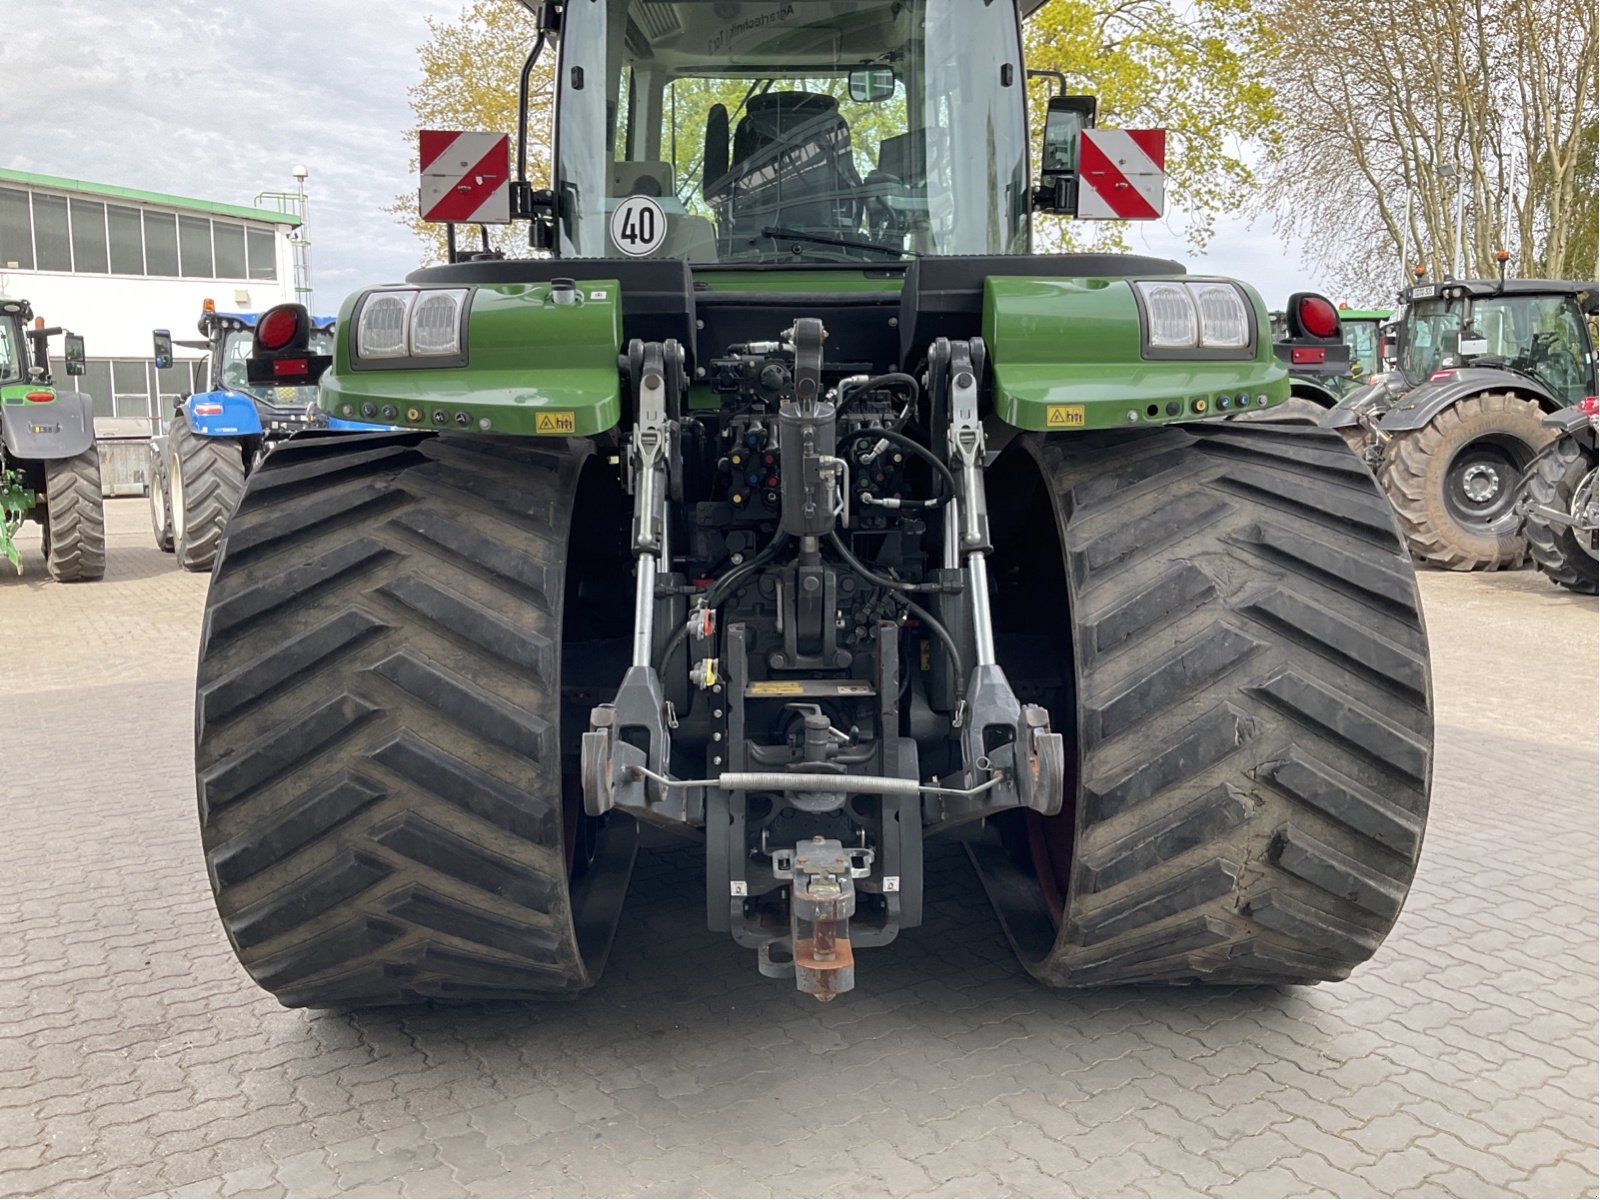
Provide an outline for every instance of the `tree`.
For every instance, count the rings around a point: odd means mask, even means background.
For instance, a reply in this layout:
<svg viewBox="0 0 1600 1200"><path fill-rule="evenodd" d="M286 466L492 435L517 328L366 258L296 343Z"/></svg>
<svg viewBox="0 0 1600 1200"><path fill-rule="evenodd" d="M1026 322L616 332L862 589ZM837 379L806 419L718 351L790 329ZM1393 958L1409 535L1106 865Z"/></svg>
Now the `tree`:
<svg viewBox="0 0 1600 1200"><path fill-rule="evenodd" d="M1057 70L1067 75L1070 87L1099 97L1099 125L1125 128L1162 127L1168 130L1167 159L1169 211L1183 212L1187 239L1197 251L1207 243L1217 213L1238 207L1253 188L1253 174L1241 150L1249 142L1273 146L1278 111L1264 69L1271 32L1255 13L1249 0L1200 0L1179 6L1163 0L1053 0L1032 17L1024 30L1028 66ZM1070 247L1124 248L1128 229L1125 223L1066 223L1046 218L1035 229L1041 243ZM1030 97L1034 120L1033 145L1038 148L1048 89L1035 80Z"/></svg>
<svg viewBox="0 0 1600 1200"><path fill-rule="evenodd" d="M416 149L421 128L503 132L514 136L518 126L518 103L521 71L538 34L534 17L515 0L472 0L453 23L428 17L429 38L419 49L422 78L408 93L417 124L408 134L413 151L411 164L414 177L420 170ZM536 66L530 87L528 174L534 181L548 177L550 152L548 137L552 104L554 51L551 47ZM398 196L389 210L410 227L425 246L424 262L445 259L446 228L420 220L416 190ZM526 253L526 228L515 226L487 227L491 246L513 256ZM478 234L477 229L462 227L457 234L464 239Z"/></svg>
<svg viewBox="0 0 1600 1200"><path fill-rule="evenodd" d="M1276 31L1274 70L1286 119L1279 150L1263 170L1266 204L1274 209L1280 231L1300 233L1314 259L1360 296L1384 299L1414 261L1436 279L1459 269L1470 275L1494 276L1496 248L1511 251L1513 272L1531 277L1562 273L1585 206L1576 183L1585 146L1593 145L1596 37L1594 8L1560 0L1354 0L1332 6L1305 0L1268 0L1263 12Z"/></svg>

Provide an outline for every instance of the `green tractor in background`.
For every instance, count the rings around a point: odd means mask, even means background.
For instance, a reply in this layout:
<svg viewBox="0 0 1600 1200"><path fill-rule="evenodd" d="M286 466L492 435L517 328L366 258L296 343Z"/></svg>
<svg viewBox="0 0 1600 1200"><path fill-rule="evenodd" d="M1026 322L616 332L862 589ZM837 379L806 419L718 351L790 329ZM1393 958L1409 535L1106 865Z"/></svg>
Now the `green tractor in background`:
<svg viewBox="0 0 1600 1200"><path fill-rule="evenodd" d="M28 301L0 299L0 554L21 574L21 559L13 537L29 518L41 524L47 570L59 582L99 580L105 571L105 538L101 478L92 402L87 395L54 387L48 352L49 337L65 333L64 360L69 378L84 374L85 352L83 338L35 319Z"/></svg>
<svg viewBox="0 0 1600 1200"><path fill-rule="evenodd" d="M317 377L331 417L377 413L401 432L296 437L260 463L227 527L207 597L198 674L196 766L203 846L223 925L250 975L286 1005L326 1007L574 992L594 984L606 959L644 824L700 847L706 924L749 950L759 969L825 1001L853 987L858 955L924 922L924 845L941 838L965 845L1022 965L1049 986L1204 982L1270 985L1340 979L1373 954L1396 919L1414 874L1426 821L1433 740L1428 654L1412 569L1384 496L1336 437L1298 425L1214 422L1215 415L1281 407L1290 389L1258 295L1158 258L1030 253L1033 214L1084 212L1119 183L1145 196L1149 138L1096 129L1085 97L1050 100L1042 184L1030 182L1020 18L1036 6L959 0L798 0L780 5L590 0L539 4L540 42L557 46L556 157L548 189L514 178L507 205L552 257L471 255L348 298L329 364L310 354L308 317L286 345L257 345L253 369L284 382Z"/></svg>

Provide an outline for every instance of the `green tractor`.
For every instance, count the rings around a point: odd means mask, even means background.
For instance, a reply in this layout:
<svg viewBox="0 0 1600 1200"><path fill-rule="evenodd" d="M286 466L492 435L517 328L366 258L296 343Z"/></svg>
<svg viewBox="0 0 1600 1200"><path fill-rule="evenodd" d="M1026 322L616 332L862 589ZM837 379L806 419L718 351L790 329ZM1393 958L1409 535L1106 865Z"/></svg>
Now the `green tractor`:
<svg viewBox="0 0 1600 1200"><path fill-rule="evenodd" d="M35 319L28 301L0 299L0 554L21 574L21 558L13 537L28 518L41 524L47 569L58 582L98 581L105 573L105 542L102 491L92 403L87 395L54 387L47 346L52 335L65 334L64 360L68 377L82 375L86 364L83 338Z"/></svg>
<svg viewBox="0 0 1600 1200"><path fill-rule="evenodd" d="M1340 979L1377 950L1407 897L1424 834L1433 743L1428 654L1412 568L1386 500L1336 436L1303 426L1213 421L1216 414L1281 405L1290 390L1258 295L1153 257L1031 254L1033 214L1077 212L1088 189L1110 188L1084 98L1050 100L1042 184L1031 184L1019 5L958 0L794 0L780 5L604 0L535 6L558 54L554 178L546 190L513 180L510 207L552 257L473 255L349 297L320 387L330 416L377 414L400 432L294 437L250 475L209 583L198 672L196 765L203 847L223 926L248 973L287 1006L333 1007L577 992L600 976L645 824L700 849L706 925L750 951L759 969L825 1001L855 986L857 959L925 920L924 846L943 838L964 845L1024 968L1049 986L1201 982L1274 985ZM320 373L303 308L295 338L256 350L253 370L288 383Z"/></svg>

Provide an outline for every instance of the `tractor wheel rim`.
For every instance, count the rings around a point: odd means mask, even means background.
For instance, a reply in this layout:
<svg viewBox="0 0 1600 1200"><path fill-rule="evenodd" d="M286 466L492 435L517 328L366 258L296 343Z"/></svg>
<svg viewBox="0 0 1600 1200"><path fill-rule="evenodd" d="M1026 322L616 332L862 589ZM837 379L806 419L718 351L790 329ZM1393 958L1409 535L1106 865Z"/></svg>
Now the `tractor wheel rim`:
<svg viewBox="0 0 1600 1200"><path fill-rule="evenodd" d="M1463 447L1449 465L1444 483L1445 506L1453 519L1471 531L1499 535L1514 532L1518 519L1514 506L1516 488L1510 484L1518 478L1531 453L1522 445L1484 439Z"/></svg>

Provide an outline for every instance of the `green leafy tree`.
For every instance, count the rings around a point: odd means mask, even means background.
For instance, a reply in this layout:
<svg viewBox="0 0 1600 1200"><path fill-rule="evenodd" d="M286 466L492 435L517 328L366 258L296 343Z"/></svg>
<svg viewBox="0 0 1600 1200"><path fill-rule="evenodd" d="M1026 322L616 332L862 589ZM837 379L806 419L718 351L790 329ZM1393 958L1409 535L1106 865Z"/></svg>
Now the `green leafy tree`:
<svg viewBox="0 0 1600 1200"><path fill-rule="evenodd" d="M472 0L454 22L428 18L429 38L419 49L421 80L409 90L410 103L418 124L409 131L413 177L419 173L418 136L422 128L493 132L512 135L514 157L521 70L538 34L533 15L514 0ZM554 47L541 56L530 86L528 177L536 181L548 178L550 157L550 116L552 112ZM399 195L389 210L412 229L424 246L424 262L444 259L447 234L444 226L421 222L417 190ZM526 226L486 227L491 246L510 255L526 254ZM476 245L479 231L476 227L459 227L458 238Z"/></svg>
<svg viewBox="0 0 1600 1200"><path fill-rule="evenodd" d="M1064 73L1071 91L1095 94L1099 102L1098 124L1105 127L1167 129L1168 212L1177 218L1190 245L1200 251L1212 234L1217 213L1237 209L1252 190L1253 176L1243 148L1250 144L1274 147L1277 110L1263 67L1272 36L1248 0L1199 0L1183 6L1163 0L1052 0L1030 19L1025 28L1027 65ZM1040 244L1076 248L1125 248L1127 223L1067 222L1047 217L1036 220L1036 239ZM1037 152L1050 84L1036 78L1030 85L1030 110L1034 123L1032 143Z"/></svg>

